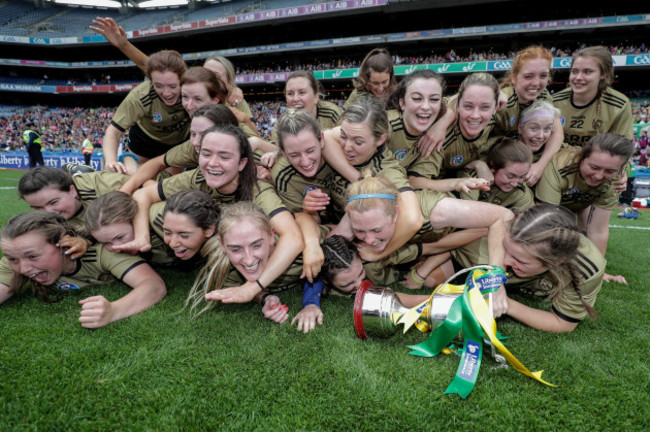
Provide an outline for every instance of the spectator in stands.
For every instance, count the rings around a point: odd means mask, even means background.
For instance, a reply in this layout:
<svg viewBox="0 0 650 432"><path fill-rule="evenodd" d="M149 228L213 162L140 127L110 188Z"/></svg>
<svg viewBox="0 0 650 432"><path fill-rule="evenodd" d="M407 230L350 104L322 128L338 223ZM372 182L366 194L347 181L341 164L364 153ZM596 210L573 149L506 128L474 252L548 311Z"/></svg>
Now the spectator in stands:
<svg viewBox="0 0 650 432"><path fill-rule="evenodd" d="M42 148L41 135L33 129L28 129L23 132L23 138L25 145L25 147L29 157L29 164L30 168L34 168L38 165L43 166L45 165L44 160L42 154Z"/></svg>

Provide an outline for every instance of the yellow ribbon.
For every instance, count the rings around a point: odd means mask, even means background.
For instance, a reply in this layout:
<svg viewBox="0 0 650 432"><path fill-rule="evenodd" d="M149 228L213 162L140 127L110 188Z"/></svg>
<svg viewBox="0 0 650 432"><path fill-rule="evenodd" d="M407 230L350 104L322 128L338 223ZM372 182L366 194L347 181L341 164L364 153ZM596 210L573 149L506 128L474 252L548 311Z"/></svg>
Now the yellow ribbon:
<svg viewBox="0 0 650 432"><path fill-rule="evenodd" d="M434 295L439 294L462 294L464 290L464 285L455 285L453 284L445 283L437 286L428 299L412 308L406 313L402 315L396 323L397 324L404 324L404 328L403 333L405 333L415 324L417 329L422 332L426 332L430 330L430 326L427 324L419 320L423 315L426 316L425 311L427 311L427 306L430 306L433 300Z"/></svg>
<svg viewBox="0 0 650 432"><path fill-rule="evenodd" d="M469 294L470 304L477 320L494 346L499 350L513 367L521 373L549 386L557 386L542 379L543 370L531 372L506 348L496 336L497 330L496 323L488 306L483 296L477 288L469 290Z"/></svg>

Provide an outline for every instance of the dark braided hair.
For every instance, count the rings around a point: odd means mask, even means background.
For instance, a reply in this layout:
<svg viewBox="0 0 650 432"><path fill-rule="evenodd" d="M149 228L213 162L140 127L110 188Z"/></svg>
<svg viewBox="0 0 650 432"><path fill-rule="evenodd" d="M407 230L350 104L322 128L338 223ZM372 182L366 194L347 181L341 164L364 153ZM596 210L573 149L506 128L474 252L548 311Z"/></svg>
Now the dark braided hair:
<svg viewBox="0 0 650 432"><path fill-rule="evenodd" d="M207 193L197 190L189 190L174 193L166 202L163 212L163 217L168 213L181 214L186 215L196 226L205 230L213 226L218 226L220 211L219 204Z"/></svg>
<svg viewBox="0 0 650 432"><path fill-rule="evenodd" d="M535 258L547 267L551 274L558 283L550 293L549 298L554 298L565 289L562 276L562 270L568 271L572 277L571 285L578 295L589 316L593 319L597 316L595 309L582 298L581 287L583 278L579 271L571 261L577 254L581 239L584 232L577 226L575 214L563 207L547 204L539 204L517 213L510 227L509 233L513 241L526 246L526 250Z"/></svg>
<svg viewBox="0 0 650 432"><path fill-rule="evenodd" d="M333 279L339 271L350 268L355 258L360 260L360 256L356 247L353 242L340 235L333 235L325 240L322 244L322 248L324 256L324 262L321 268L320 277L327 285L325 294L328 294L333 285Z"/></svg>

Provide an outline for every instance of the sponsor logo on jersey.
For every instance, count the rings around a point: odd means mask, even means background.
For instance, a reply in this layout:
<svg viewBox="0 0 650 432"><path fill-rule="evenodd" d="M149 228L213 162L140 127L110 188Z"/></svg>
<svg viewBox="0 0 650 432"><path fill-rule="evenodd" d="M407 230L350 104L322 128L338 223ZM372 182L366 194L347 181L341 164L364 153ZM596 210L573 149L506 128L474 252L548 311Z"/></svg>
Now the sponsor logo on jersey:
<svg viewBox="0 0 650 432"><path fill-rule="evenodd" d="M154 112L152 116L152 120L154 123L158 123L162 122L162 116L160 113L156 112Z"/></svg>
<svg viewBox="0 0 650 432"><path fill-rule="evenodd" d="M511 126L511 127L515 125L516 117L515 115L514 115L509 118L509 126Z"/></svg>
<svg viewBox="0 0 650 432"><path fill-rule="evenodd" d="M560 116L560 119L562 127L564 127L566 123L566 120L564 116Z"/></svg>
<svg viewBox="0 0 650 432"><path fill-rule="evenodd" d="M453 156L450 160L450 165L454 167L459 166L462 164L464 159L462 155L455 155L457 156Z"/></svg>
<svg viewBox="0 0 650 432"><path fill-rule="evenodd" d="M563 196L569 196L578 194L580 192L579 189L574 187L574 188L571 189L563 192L562 193Z"/></svg>
<svg viewBox="0 0 650 432"><path fill-rule="evenodd" d="M401 149L397 151L394 154L396 160L401 162L406 156L408 152L409 151L405 149Z"/></svg>

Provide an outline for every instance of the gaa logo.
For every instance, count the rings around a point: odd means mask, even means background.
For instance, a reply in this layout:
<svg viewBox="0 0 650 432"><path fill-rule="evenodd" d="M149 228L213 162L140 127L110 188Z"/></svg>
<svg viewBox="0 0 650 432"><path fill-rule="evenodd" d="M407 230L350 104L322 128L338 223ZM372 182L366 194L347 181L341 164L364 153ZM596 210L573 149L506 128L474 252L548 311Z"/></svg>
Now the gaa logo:
<svg viewBox="0 0 650 432"><path fill-rule="evenodd" d="M462 155L455 155L457 156L453 156L450 160L450 165L454 167L460 166L463 162L464 159Z"/></svg>
<svg viewBox="0 0 650 432"><path fill-rule="evenodd" d="M511 62L509 61L496 61L498 62L494 62L493 67L498 70L507 70L511 68Z"/></svg>
<svg viewBox="0 0 650 432"><path fill-rule="evenodd" d="M634 56L633 58L633 62L634 64L643 65L650 65L650 56L646 55L640 55L638 56Z"/></svg>
<svg viewBox="0 0 650 432"><path fill-rule="evenodd" d="M406 156L408 152L408 150L404 149L400 149L402 150L399 150L394 153L395 159L399 162L400 162L405 159Z"/></svg>
<svg viewBox="0 0 650 432"><path fill-rule="evenodd" d="M559 66L562 67L567 68L571 66L572 60L571 58L564 58L559 61Z"/></svg>
<svg viewBox="0 0 650 432"><path fill-rule="evenodd" d="M152 120L154 123L158 123L162 122L162 116L160 113L156 112L154 112L152 116Z"/></svg>

